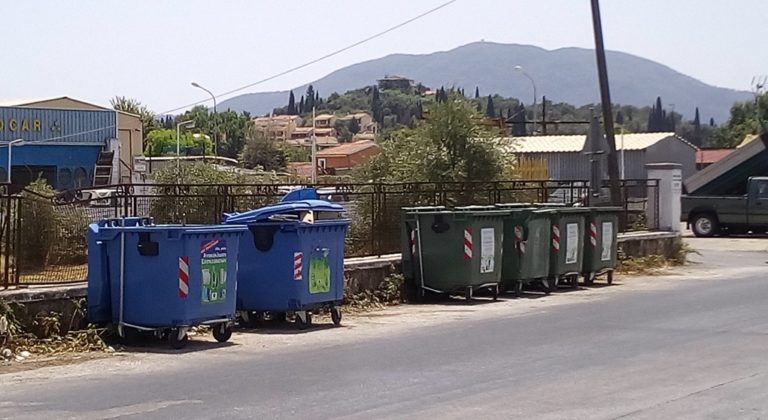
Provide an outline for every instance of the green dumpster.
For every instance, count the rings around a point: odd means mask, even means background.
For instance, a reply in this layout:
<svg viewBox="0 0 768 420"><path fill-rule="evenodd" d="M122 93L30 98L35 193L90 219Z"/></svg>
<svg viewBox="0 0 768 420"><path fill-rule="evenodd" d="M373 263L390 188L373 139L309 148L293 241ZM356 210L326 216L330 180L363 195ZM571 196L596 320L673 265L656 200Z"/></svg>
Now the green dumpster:
<svg viewBox="0 0 768 420"><path fill-rule="evenodd" d="M411 254L407 260L410 267L406 268L406 259L403 260L404 275L408 270L413 281L417 299L424 297L428 293L447 294L462 292L467 300L471 300L474 293L480 290L489 290L495 299L498 295L501 276L503 221L504 215L508 213L492 207L469 206L447 210L443 208L404 210L403 255ZM408 232L408 226L416 231Z"/></svg>
<svg viewBox="0 0 768 420"><path fill-rule="evenodd" d="M524 286L543 281L548 278L549 273L551 210L538 209L529 204L497 204L496 207L509 211L504 220L504 246L502 262L502 289L513 290L516 296L520 296Z"/></svg>
<svg viewBox="0 0 768 420"><path fill-rule="evenodd" d="M589 213L589 209L580 207L557 207L550 209L552 219L550 258L550 272L545 286L549 292L556 290L560 282L565 281L573 287L578 287L578 277L582 273L584 253L584 230L586 217Z"/></svg>
<svg viewBox="0 0 768 420"><path fill-rule="evenodd" d="M619 220L622 209L614 207L597 207L590 210L586 217L586 228L584 244L584 252L583 269L584 283L588 285L593 283L596 277L605 274L609 285L613 283L613 273L617 265L617 239Z"/></svg>
<svg viewBox="0 0 768 420"><path fill-rule="evenodd" d="M405 293L406 301L412 301L417 300L417 295L421 289L416 283L420 281L418 275L419 270L417 265L418 261L417 257L417 244L416 229L418 214L420 212L436 212L445 210L445 206L426 206L422 207L405 207L401 209L401 262L402 272L405 282Z"/></svg>

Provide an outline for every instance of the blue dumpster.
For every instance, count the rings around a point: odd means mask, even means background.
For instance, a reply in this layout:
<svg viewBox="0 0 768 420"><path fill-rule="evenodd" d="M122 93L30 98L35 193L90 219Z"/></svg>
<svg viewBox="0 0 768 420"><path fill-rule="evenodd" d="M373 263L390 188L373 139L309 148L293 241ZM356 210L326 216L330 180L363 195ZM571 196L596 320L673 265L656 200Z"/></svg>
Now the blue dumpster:
<svg viewBox="0 0 768 420"><path fill-rule="evenodd" d="M266 313L283 318L287 314L294 313L298 327L304 329L312 324L312 311L323 308L330 309L334 324L340 324L344 284L344 241L350 221L342 216L344 208L337 204L319 200L300 200L282 203L238 214L228 214L224 216L224 224L246 224L249 231L242 244L239 263L237 307L243 320L252 326Z"/></svg>
<svg viewBox="0 0 768 420"><path fill-rule="evenodd" d="M121 335L125 337L126 331L151 330L160 335L167 335L171 345L176 348L182 348L187 340L186 330L193 325L212 324L215 339L226 342L231 335L231 323L235 314L237 263L240 237L247 231L243 226L169 225L152 225L150 219L132 219L108 219L89 226L88 238L89 248L88 263L89 319L93 322L111 322L117 325Z"/></svg>

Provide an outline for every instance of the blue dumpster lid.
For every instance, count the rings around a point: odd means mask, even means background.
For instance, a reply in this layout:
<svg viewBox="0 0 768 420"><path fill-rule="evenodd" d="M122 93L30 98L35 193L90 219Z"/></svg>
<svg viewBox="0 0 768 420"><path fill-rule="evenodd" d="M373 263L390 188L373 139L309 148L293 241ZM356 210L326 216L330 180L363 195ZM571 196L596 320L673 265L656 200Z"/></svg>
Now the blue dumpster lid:
<svg viewBox="0 0 768 420"><path fill-rule="evenodd" d="M293 215L297 213L306 211L325 212L341 212L346 211L341 205L321 200L302 200L277 204L256 209L241 213L224 214L223 224L247 224L266 220L273 216L284 215Z"/></svg>
<svg viewBox="0 0 768 420"><path fill-rule="evenodd" d="M319 199L316 188L298 188L287 193L279 202L293 202L305 200L315 200Z"/></svg>

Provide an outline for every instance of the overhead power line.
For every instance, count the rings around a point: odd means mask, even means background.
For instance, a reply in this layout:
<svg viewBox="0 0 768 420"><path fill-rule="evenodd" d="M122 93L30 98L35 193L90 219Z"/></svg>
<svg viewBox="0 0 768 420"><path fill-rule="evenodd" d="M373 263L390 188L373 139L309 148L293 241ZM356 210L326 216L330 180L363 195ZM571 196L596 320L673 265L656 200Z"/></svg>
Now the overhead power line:
<svg viewBox="0 0 768 420"><path fill-rule="evenodd" d="M433 8L402 22L356 42L312 60L257 81L219 94L213 95L217 98L230 95L275 79L307 67L337 55L394 31L413 22L425 17L433 13L454 3L459 0L449 0ZM161 113L161 115L169 114L184 109L211 101L213 99L205 99L175 108L169 110Z"/></svg>

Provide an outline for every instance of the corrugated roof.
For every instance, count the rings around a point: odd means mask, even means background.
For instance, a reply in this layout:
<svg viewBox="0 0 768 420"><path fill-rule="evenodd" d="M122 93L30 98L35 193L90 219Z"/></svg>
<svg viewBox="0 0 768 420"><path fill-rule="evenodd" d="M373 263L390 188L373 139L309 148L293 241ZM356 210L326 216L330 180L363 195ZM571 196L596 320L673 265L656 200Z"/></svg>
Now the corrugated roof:
<svg viewBox="0 0 768 420"><path fill-rule="evenodd" d="M509 144L508 151L519 153L547 153L570 152L579 152L583 151L587 137L586 135L561 135L559 136L542 136L510 137L506 139ZM662 140L670 137L674 137L695 148L695 146L671 132L664 133L646 133L616 134L616 144L617 150L622 150L622 142L624 150L644 150Z"/></svg>
<svg viewBox="0 0 768 420"><path fill-rule="evenodd" d="M355 142L345 144L335 147L331 148L318 152L317 155L321 157L326 156L351 155L360 152L369 148L374 147L378 148L378 146L375 142L368 140L363 140Z"/></svg>
<svg viewBox="0 0 768 420"><path fill-rule="evenodd" d="M717 162L724 158L734 151L736 149L702 149L697 152L696 162L709 164Z"/></svg>

